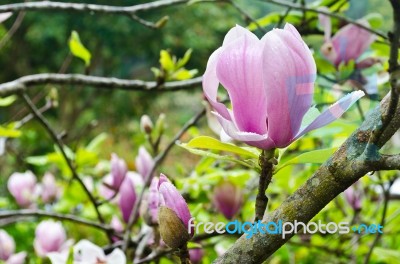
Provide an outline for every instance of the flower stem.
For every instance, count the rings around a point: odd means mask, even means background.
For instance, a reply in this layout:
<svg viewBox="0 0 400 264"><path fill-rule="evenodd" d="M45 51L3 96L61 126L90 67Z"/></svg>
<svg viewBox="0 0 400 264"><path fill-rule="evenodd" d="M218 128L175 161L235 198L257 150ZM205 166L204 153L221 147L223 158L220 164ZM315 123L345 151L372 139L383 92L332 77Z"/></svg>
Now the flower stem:
<svg viewBox="0 0 400 264"><path fill-rule="evenodd" d="M181 263L182 264L191 264L189 253L188 249L186 244L181 248L179 250L179 255Z"/></svg>
<svg viewBox="0 0 400 264"><path fill-rule="evenodd" d="M259 181L258 192L256 199L255 210L256 214L255 221L262 220L268 203L268 198L265 193L272 179L274 166L276 163L274 156L275 148L270 150L263 150L259 158L259 164L261 168L261 172Z"/></svg>

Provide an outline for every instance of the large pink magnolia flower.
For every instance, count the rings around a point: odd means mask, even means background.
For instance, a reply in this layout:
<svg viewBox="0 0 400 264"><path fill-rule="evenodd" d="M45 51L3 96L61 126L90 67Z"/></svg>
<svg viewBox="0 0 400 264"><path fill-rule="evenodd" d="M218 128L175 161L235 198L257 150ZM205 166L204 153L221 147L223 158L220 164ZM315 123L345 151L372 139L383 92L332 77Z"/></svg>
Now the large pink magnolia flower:
<svg viewBox="0 0 400 264"><path fill-rule="evenodd" d="M26 253L27 252L22 252L15 254L14 255L16 247L14 239L4 230L0 230L0 262L2 261L6 264L21 264L25 263Z"/></svg>
<svg viewBox="0 0 400 264"><path fill-rule="evenodd" d="M368 31L354 24L349 24L340 29L332 38L331 35L331 22L330 17L320 14L319 17L319 21L324 30L325 36L325 43L321 46L321 51L328 60L337 67L342 62L346 64L352 60L356 61L369 47L375 40L376 36ZM366 68L377 62L372 58L368 58L357 63L358 68ZM369 22L363 19L356 21L364 26L369 27ZM323 8L324 11L330 11L326 8Z"/></svg>
<svg viewBox="0 0 400 264"><path fill-rule="evenodd" d="M365 94L360 91L354 92L346 96L333 105L306 126L300 127L304 116L311 106L314 89L314 82L316 74L316 65L311 53L298 32L291 24L286 24L285 29L275 29L269 32L260 40L252 33L246 29L239 26L232 28L226 35L222 46L211 55L203 79L203 89L206 97L214 109L217 117L227 135L232 138L262 149L284 148L307 132L324 126L339 118L354 102ZM228 109L225 105L217 101L217 94L219 83L228 91L233 110Z"/></svg>

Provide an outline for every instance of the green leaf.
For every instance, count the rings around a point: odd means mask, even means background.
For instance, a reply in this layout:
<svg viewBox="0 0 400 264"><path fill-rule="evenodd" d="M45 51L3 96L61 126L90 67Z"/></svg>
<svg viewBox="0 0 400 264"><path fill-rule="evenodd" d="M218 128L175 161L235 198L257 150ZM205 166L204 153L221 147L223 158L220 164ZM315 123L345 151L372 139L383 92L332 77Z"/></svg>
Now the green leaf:
<svg viewBox="0 0 400 264"><path fill-rule="evenodd" d="M160 59L159 61L162 68L167 71L173 71L175 67L175 64L173 59L169 53L169 52L165 50L161 50L160 53Z"/></svg>
<svg viewBox="0 0 400 264"><path fill-rule="evenodd" d="M192 49L190 49L186 51L183 57L184 58L179 59L176 64L176 69L179 69L186 65L190 58L192 53Z"/></svg>
<svg viewBox="0 0 400 264"><path fill-rule="evenodd" d="M321 164L325 162L336 150L338 148L327 148L329 149L324 149L311 151L309 152L303 153L292 159L282 164L279 164L276 168L274 173L276 173L283 168L290 165L295 164L301 164L310 163Z"/></svg>
<svg viewBox="0 0 400 264"><path fill-rule="evenodd" d="M277 23L279 20L281 16L281 14L277 12L273 12L275 13L270 13L267 15L257 20L258 25L262 27L265 27L273 23ZM247 28L248 29L251 31L253 31L257 29L258 28L257 24L253 22L252 24L251 22Z"/></svg>
<svg viewBox="0 0 400 264"><path fill-rule="evenodd" d="M185 80L193 78L198 72L197 69L189 70L182 68L184 69L180 69L173 74L171 78L171 79L178 80Z"/></svg>
<svg viewBox="0 0 400 264"><path fill-rule="evenodd" d="M11 126L12 127L8 126L6 127L0 126L0 137L4 137L13 138L20 137L22 133L20 130L15 129Z"/></svg>
<svg viewBox="0 0 400 264"><path fill-rule="evenodd" d="M107 138L107 134L105 133L100 133L100 134L90 141L90 143L86 146L86 150L88 151L95 152L100 151L100 148L103 143L104 143Z"/></svg>
<svg viewBox="0 0 400 264"><path fill-rule="evenodd" d="M397 263L400 258L400 251L392 249L390 249L379 247L375 247L373 253L373 257L377 260L384 263Z"/></svg>
<svg viewBox="0 0 400 264"><path fill-rule="evenodd" d="M347 80L354 71L355 67L355 62L354 60L350 60L347 64L341 63L339 66L340 79L343 80Z"/></svg>
<svg viewBox="0 0 400 264"><path fill-rule="evenodd" d="M200 136L193 139L184 146L187 148L191 148L204 149L213 150L224 151L233 153L258 159L259 155L258 151L254 149L251 150L239 147L232 144L226 143L224 143L214 138L206 136Z"/></svg>
<svg viewBox="0 0 400 264"><path fill-rule="evenodd" d="M253 169L257 169L256 164L243 160L235 158L230 156L226 156L220 155L207 151L197 149L186 146L188 145L183 143L178 145L179 146L183 148L196 155L208 157L213 158L217 160L220 160L234 162L239 164Z"/></svg>
<svg viewBox="0 0 400 264"><path fill-rule="evenodd" d="M4 107L8 106L12 104L16 101L17 97L16 95L12 95L4 98L0 98L0 107Z"/></svg>
<svg viewBox="0 0 400 264"><path fill-rule="evenodd" d="M73 248L72 246L69 250L68 258L66 264L73 264L74 262L74 255Z"/></svg>
<svg viewBox="0 0 400 264"><path fill-rule="evenodd" d="M376 29L381 27L383 23L383 16L381 14L377 13L371 13L367 15L363 18L369 22L371 28Z"/></svg>
<svg viewBox="0 0 400 264"><path fill-rule="evenodd" d="M89 50L83 45L77 32L76 31L72 31L69 41L69 47L71 52L74 56L79 58L83 60L85 63L85 64L87 68L90 64L91 58L91 54Z"/></svg>

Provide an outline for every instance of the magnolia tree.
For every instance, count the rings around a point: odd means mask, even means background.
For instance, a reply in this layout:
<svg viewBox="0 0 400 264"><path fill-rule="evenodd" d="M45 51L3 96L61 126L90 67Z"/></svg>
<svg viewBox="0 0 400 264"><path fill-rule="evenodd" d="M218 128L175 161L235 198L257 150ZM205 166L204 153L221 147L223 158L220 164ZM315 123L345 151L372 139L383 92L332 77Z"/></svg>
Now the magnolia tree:
<svg viewBox="0 0 400 264"><path fill-rule="evenodd" d="M264 0L257 12L248 1L210 1L160 0L131 6L115 6L95 4L40 1L0 5L0 21L5 30L0 46L14 45L13 37L21 28L25 15L50 12L47 23L64 12L77 16L88 16L92 24L100 16L124 16L139 27L153 29L161 35L174 20L176 10L183 9L187 12L200 6L210 10L233 8L237 12L232 23L225 28L216 19L210 24L204 21L197 21L219 29L212 50L197 63L202 70L188 70L192 53L191 48L179 59L172 55L173 46L160 52L160 66L151 68L153 81L137 72L135 79L122 79L98 75L105 63L92 64L101 54L94 56L83 38L74 30L66 41L70 54L59 73L36 73L2 81L0 85L0 106L3 112L0 129L0 148L2 167L0 181L0 262L9 264L28 263L262 263L267 260L276 263L317 263L327 260L340 263L395 263L399 261L398 234L400 182L396 181L400 167L399 141L400 115L399 92L400 0L386 0L384 7L390 20L374 12L354 21L345 15L352 6L347 0L297 1ZM169 103L158 113L149 111L130 117L136 125L121 122L117 125L132 132L127 141L117 130L106 133L92 128L97 124L87 121L91 133L83 130L80 137L69 137L72 127L61 118L64 101L100 100L96 93L82 98L65 96L77 92L72 85L95 90L124 90L122 94L141 93L130 105L140 109L142 97L152 101L175 92L174 102L187 101L184 106ZM117 119L119 113L111 109L128 102L103 98L100 110L88 112L93 120L99 115ZM84 74L67 73L73 56L84 61ZM191 34L200 48L204 40L200 35ZM188 119L189 104L199 111ZM280 5L279 11L271 11L263 6ZM172 116L177 113L187 122L183 124ZM91 104L84 104L82 111L90 111ZM158 13L161 9L169 15L160 18ZM20 118L15 117L18 110L26 114ZM150 19L142 11L153 12ZM139 32L135 37L140 42L142 37ZM45 57L38 63L47 64ZM84 23L79 32L86 30ZM181 92L190 90L189 96Z"/></svg>

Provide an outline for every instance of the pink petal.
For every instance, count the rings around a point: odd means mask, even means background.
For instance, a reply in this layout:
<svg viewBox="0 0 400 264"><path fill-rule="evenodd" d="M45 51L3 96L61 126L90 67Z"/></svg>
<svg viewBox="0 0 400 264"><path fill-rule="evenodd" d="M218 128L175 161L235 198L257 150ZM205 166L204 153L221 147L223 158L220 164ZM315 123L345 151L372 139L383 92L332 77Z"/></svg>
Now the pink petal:
<svg viewBox="0 0 400 264"><path fill-rule="evenodd" d="M322 27L324 31L324 36L325 42L329 41L331 37L331 20L329 16L322 14L319 13L318 16L319 22ZM331 12L330 11L327 7L324 6L319 8L317 9L323 11L327 12Z"/></svg>
<svg viewBox="0 0 400 264"><path fill-rule="evenodd" d="M361 91L356 91L347 95L328 108L306 127L299 132L293 140L297 139L306 133L329 124L337 119L345 112L359 99L366 94Z"/></svg>
<svg viewBox="0 0 400 264"><path fill-rule="evenodd" d="M219 121L222 126L225 133L230 137L236 140L244 142L249 145L257 147L261 149L270 149L275 147L275 143L269 138L267 134L261 135L255 133L247 132L243 132L239 131L235 124L231 121L227 120L221 116L214 112L213 112L217 117Z"/></svg>
<svg viewBox="0 0 400 264"><path fill-rule="evenodd" d="M267 128L266 121L267 117L266 92L264 88L262 69L262 42L256 38L251 37L247 34L228 44L223 46L218 59L217 66L217 77L228 93L232 104L234 120L236 125L240 131L254 133L262 135L267 133ZM225 119L229 119L222 115Z"/></svg>
<svg viewBox="0 0 400 264"><path fill-rule="evenodd" d="M298 132L303 117L310 107L312 101L316 68L315 62L309 49L301 38L296 29L288 23L283 30L276 29L268 33L263 37L264 44L264 56L263 73L266 92L268 95L267 99L268 113L268 135L275 143L277 147L286 147L290 142L293 137Z"/></svg>
<svg viewBox="0 0 400 264"><path fill-rule="evenodd" d="M204 95L215 110L216 111L225 118L230 120L230 116L227 109L225 105L219 102L218 102L217 98L219 82L216 71L217 64L221 50L220 48L213 52L208 61L205 73L204 73L202 82L203 86Z"/></svg>
<svg viewBox="0 0 400 264"><path fill-rule="evenodd" d="M16 254L15 254L11 256L10 257L6 262L6 264L21 264L25 263L25 261L27 254L26 252L21 252Z"/></svg>
<svg viewBox="0 0 400 264"><path fill-rule="evenodd" d="M227 34L225 35L223 43L223 47L245 36L253 39L253 41L258 41L258 38L250 31L238 25L236 25L236 26L229 30Z"/></svg>

